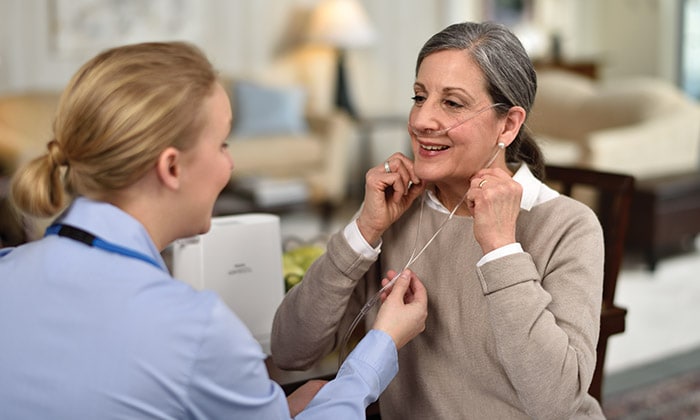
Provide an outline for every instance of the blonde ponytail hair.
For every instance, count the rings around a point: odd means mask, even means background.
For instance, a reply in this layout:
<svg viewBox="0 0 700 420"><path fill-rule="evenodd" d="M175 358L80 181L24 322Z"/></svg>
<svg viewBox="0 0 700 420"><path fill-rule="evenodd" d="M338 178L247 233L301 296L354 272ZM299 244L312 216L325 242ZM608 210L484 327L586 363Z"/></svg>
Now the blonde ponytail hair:
<svg viewBox="0 0 700 420"><path fill-rule="evenodd" d="M33 216L49 217L56 214L67 205L71 197L77 195L102 196L129 186L139 179L154 165L159 154L169 146L184 150L192 146L203 126L202 103L212 93L217 76L211 64L197 47L183 42L145 43L122 46L104 51L83 65L73 77L62 94L53 126L54 138L47 145L47 153L30 162L13 177L10 194L16 206L23 212Z"/></svg>
<svg viewBox="0 0 700 420"><path fill-rule="evenodd" d="M60 167L66 164L65 158L59 150L60 146L56 140L52 140L47 144L48 150L46 155L33 159L19 172L14 177L11 186L11 196L16 207L25 213L33 216L46 217L52 216L65 206L66 198L66 192L62 180L62 174L65 170Z"/></svg>

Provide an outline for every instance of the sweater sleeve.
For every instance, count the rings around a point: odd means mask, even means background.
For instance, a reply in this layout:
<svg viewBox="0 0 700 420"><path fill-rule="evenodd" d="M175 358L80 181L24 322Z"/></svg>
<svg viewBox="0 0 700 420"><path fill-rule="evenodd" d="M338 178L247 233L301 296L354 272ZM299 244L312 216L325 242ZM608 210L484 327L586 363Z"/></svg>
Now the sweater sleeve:
<svg viewBox="0 0 700 420"><path fill-rule="evenodd" d="M564 223L548 223L552 231L543 233L552 247L546 267L538 270L529 252L507 256L488 263L476 270L487 300L488 314L497 347L497 355L523 406L531 417L545 419L569 418L576 412L586 394L594 373L601 306L604 256L602 230L594 213L582 205L573 207L578 210L566 215Z"/></svg>
<svg viewBox="0 0 700 420"><path fill-rule="evenodd" d="M368 271L374 262L353 251L341 232L332 236L328 244L326 253L314 262L304 276L304 280L290 290L277 310L273 323L271 341L271 350L274 361L281 369L307 369L334 349L345 333L347 327L363 305L367 295L361 287L357 287L359 281Z"/></svg>

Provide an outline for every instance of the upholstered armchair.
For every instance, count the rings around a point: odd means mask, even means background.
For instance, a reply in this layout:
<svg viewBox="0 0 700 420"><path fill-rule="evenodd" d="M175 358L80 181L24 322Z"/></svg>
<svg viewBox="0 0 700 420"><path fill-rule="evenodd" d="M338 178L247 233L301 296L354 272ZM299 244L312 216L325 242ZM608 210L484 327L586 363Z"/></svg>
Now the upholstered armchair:
<svg viewBox="0 0 700 420"><path fill-rule="evenodd" d="M560 70L546 70L538 72L538 92L528 124L543 149L547 163L577 166L606 171L626 173L640 179L698 170L700 155L700 104L672 84L661 79L648 77L633 77L603 82Z"/></svg>

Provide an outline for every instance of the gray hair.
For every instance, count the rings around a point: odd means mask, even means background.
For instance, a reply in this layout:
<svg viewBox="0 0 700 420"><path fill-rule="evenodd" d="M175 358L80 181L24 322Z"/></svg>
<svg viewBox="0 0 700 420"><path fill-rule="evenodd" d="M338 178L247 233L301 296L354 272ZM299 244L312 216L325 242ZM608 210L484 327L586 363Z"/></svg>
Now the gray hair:
<svg viewBox="0 0 700 420"><path fill-rule="evenodd" d="M530 59L518 38L505 26L491 22L464 22L450 25L430 38L421 49L417 58L416 75L425 58L433 53L445 50L465 50L480 68L487 82L486 90L494 103L502 103L507 106L496 108L504 115L511 106L520 106L529 114L535 99L537 84L536 72ZM516 138L507 149L506 158L510 161L527 163L535 176L542 179L544 175L544 160L541 152L524 123Z"/></svg>

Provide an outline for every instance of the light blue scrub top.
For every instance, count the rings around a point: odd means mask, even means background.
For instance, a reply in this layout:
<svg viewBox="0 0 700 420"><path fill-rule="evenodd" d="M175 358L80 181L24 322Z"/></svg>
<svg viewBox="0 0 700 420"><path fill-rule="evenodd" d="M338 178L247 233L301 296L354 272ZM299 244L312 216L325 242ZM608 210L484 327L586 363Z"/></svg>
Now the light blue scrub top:
<svg viewBox="0 0 700 420"><path fill-rule="evenodd" d="M68 238L52 235L17 248L0 250L0 416L9 419L224 419L277 419L290 418L283 390L269 378L264 362L266 356L247 328L214 293L197 291L170 276L160 255L143 226L129 215L109 204L78 198L59 221L91 233L104 240L150 257L156 264L90 246ZM367 405L375 401L398 371L397 351L391 338L383 332L371 330L347 359L334 381L326 384L297 419L362 419Z"/></svg>

